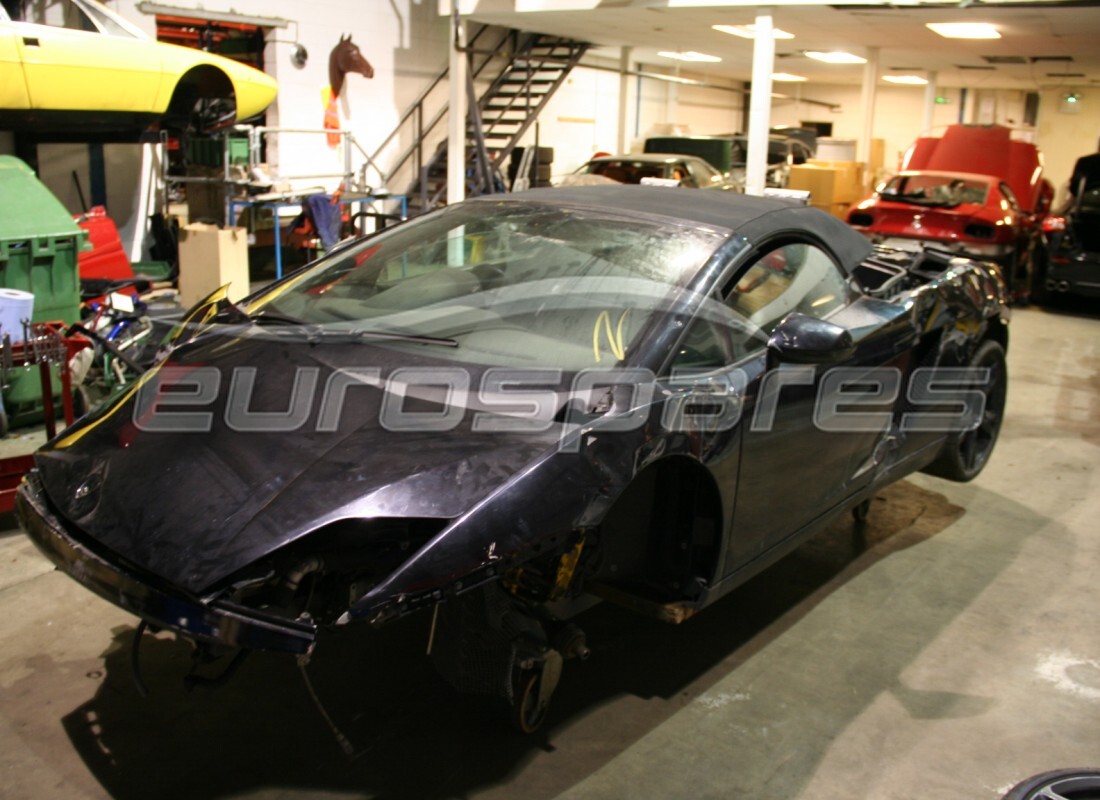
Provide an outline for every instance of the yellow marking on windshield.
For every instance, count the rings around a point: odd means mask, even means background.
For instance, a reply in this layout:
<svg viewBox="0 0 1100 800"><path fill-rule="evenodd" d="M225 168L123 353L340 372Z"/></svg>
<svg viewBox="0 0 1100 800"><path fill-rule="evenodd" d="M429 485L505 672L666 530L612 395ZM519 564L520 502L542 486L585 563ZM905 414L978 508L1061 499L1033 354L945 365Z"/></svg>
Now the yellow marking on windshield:
<svg viewBox="0 0 1100 800"><path fill-rule="evenodd" d="M600 352L600 334L602 325L612 352L619 361L626 357L622 339L623 327L629 308L623 312L618 321L617 330L612 330L610 312L606 310L602 311L596 320L593 330L593 350L595 363L600 363L602 359Z"/></svg>

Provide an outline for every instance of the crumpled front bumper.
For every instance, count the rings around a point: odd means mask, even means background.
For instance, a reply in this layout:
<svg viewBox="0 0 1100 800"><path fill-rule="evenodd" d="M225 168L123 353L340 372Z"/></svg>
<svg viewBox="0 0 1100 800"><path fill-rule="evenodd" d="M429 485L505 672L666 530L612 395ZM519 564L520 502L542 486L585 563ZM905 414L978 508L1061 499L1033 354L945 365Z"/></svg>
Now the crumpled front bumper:
<svg viewBox="0 0 1100 800"><path fill-rule="evenodd" d="M50 509L37 474L32 471L20 487L16 499L16 511L25 530L38 549L59 568L81 584L105 599L145 620L150 624L198 641L233 647L298 654L309 653L318 633L313 625L269 616L221 601L207 602L168 585L157 585L155 578L140 576L137 571L118 565L81 542Z"/></svg>

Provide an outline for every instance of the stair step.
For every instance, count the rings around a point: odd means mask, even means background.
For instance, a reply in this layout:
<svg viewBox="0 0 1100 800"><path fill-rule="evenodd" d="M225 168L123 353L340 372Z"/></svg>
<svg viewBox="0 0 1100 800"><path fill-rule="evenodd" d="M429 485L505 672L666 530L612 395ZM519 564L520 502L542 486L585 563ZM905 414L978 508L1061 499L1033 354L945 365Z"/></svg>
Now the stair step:
<svg viewBox="0 0 1100 800"><path fill-rule="evenodd" d="M529 84L533 86L548 86L557 82L553 79L532 79L520 76L521 77L506 77L500 81L500 85Z"/></svg>
<svg viewBox="0 0 1100 800"><path fill-rule="evenodd" d="M504 98L526 97L537 98L543 97L548 92L542 91L525 91L519 90L507 91L501 90L505 87L503 87L493 94L495 97Z"/></svg>

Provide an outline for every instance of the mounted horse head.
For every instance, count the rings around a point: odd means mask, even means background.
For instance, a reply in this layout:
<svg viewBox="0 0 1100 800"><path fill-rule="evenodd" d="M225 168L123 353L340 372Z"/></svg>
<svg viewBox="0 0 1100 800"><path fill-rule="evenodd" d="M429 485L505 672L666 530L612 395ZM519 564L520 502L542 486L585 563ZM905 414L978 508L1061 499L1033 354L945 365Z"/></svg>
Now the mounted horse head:
<svg viewBox="0 0 1100 800"><path fill-rule="evenodd" d="M330 83L334 97L338 97L341 93L345 78L348 73L357 73L369 79L373 77L374 71L372 66L361 53L359 47L351 41L351 34L341 37L339 42L330 53L328 66Z"/></svg>

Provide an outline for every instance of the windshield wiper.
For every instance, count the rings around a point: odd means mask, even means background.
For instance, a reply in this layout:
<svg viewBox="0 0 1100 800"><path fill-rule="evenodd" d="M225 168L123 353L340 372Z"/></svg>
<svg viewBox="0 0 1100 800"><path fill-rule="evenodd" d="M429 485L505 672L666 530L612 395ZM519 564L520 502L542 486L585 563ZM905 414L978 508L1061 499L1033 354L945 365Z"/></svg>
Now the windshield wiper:
<svg viewBox="0 0 1100 800"><path fill-rule="evenodd" d="M308 324L304 320L267 307L261 309L253 314L245 314L249 320L259 324L270 323L279 324L302 325Z"/></svg>
<svg viewBox="0 0 1100 800"><path fill-rule="evenodd" d="M351 330L338 335L345 335L350 338L361 339L389 340L449 347L459 347L459 342L453 338L439 337L418 334L371 330ZM336 332L325 331L327 334Z"/></svg>
<svg viewBox="0 0 1100 800"><path fill-rule="evenodd" d="M230 316L238 317L233 321L249 322L259 325L269 324L298 326L304 329L305 337L310 340L333 339L362 340L367 339L397 341L448 347L459 347L458 341L452 338L439 337L393 331L366 330L362 329L340 330L329 329L268 307L251 314L237 304L229 304L215 316L224 318Z"/></svg>
<svg viewBox="0 0 1100 800"><path fill-rule="evenodd" d="M269 308L263 308L256 312L251 314L238 303L226 303L211 319L239 323L250 322L258 324L271 323L279 324L302 325L306 324L304 320L297 318Z"/></svg>

